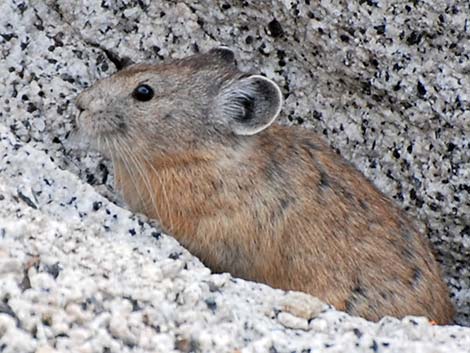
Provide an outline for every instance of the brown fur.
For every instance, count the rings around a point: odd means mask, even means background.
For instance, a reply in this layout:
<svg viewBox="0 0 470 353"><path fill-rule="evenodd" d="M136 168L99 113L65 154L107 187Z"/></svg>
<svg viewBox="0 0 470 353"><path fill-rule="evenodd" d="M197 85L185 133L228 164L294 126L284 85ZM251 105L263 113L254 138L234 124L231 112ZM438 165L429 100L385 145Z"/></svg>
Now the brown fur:
<svg viewBox="0 0 470 353"><path fill-rule="evenodd" d="M183 130L176 131L175 148L170 150L166 144L154 150L145 135L132 145L131 155L114 150L115 181L131 208L156 219L188 249L215 272L229 272L238 277L266 283L277 288L303 291L319 297L339 309L375 321L386 315L401 317L408 315L421 315L442 324L452 323L453 307L428 242L402 211L383 195L354 168L311 131L292 127L272 126L253 136L210 138L198 144L197 133ZM201 70L205 67L198 58L197 66L187 60L166 68L174 76L175 66ZM142 72L149 72L149 67L138 67L121 73L128 80ZM157 145L162 137L156 135L154 141Z"/></svg>

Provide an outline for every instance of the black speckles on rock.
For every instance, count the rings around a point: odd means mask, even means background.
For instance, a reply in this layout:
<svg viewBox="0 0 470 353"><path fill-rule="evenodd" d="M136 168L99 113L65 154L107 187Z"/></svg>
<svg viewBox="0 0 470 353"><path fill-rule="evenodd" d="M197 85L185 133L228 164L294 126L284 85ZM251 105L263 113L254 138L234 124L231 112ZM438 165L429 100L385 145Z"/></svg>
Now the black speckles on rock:
<svg viewBox="0 0 470 353"><path fill-rule="evenodd" d="M159 240L161 237L161 232L157 232L155 231L151 233L151 235L154 239Z"/></svg>
<svg viewBox="0 0 470 353"><path fill-rule="evenodd" d="M409 193L409 196L411 200L415 202L416 207L421 208L424 204L424 202L422 198L418 196L415 189L411 189Z"/></svg>
<svg viewBox="0 0 470 353"><path fill-rule="evenodd" d="M34 209L36 209L38 208L36 204L27 196L20 191L18 190L17 194L19 198L23 201L30 207Z"/></svg>
<svg viewBox="0 0 470 353"><path fill-rule="evenodd" d="M44 267L44 271L48 273L55 279L58 277L62 269L58 262L52 265L45 265Z"/></svg>
<svg viewBox="0 0 470 353"><path fill-rule="evenodd" d="M129 301L131 303L132 307L132 312L135 312L141 310L142 308L139 304L138 300L135 299L130 296L124 296L123 299L125 299Z"/></svg>
<svg viewBox="0 0 470 353"><path fill-rule="evenodd" d="M217 304L214 298L209 298L204 301L208 308L209 308L214 314L217 309Z"/></svg>
<svg viewBox="0 0 470 353"><path fill-rule="evenodd" d="M109 175L109 171L106 165L102 163L100 163L98 167L98 168L100 172L102 177L101 182L102 184L106 184Z"/></svg>
<svg viewBox="0 0 470 353"><path fill-rule="evenodd" d="M398 149L394 149L392 152L392 154L395 159L399 159L400 157L400 151Z"/></svg>
<svg viewBox="0 0 470 353"><path fill-rule="evenodd" d="M171 253L168 257L171 259L176 260L180 258L182 254L181 252L175 252Z"/></svg>
<svg viewBox="0 0 470 353"><path fill-rule="evenodd" d="M279 61L278 62L280 67L284 67L286 64L286 54L284 50L277 50L277 55L279 59Z"/></svg>
<svg viewBox="0 0 470 353"><path fill-rule="evenodd" d="M87 173L86 176L86 182L91 185L97 184L96 183L96 179L94 175L90 173Z"/></svg>
<svg viewBox="0 0 470 353"><path fill-rule="evenodd" d="M22 326L21 325L21 323L18 317L14 311L8 303L8 301L1 301L0 304L0 312L1 314L5 314L11 317L15 320L18 327ZM2 346L0 344L0 351Z"/></svg>
<svg viewBox="0 0 470 353"><path fill-rule="evenodd" d="M426 95L427 91L426 87L424 85L421 81L418 80L417 85L417 90L418 96L423 97Z"/></svg>
<svg viewBox="0 0 470 353"><path fill-rule="evenodd" d="M376 340L372 340L372 345L371 343L370 349L374 352L378 352L378 345Z"/></svg>
<svg viewBox="0 0 470 353"><path fill-rule="evenodd" d="M94 201L92 207L93 211L98 211L102 206L102 202L98 201Z"/></svg>
<svg viewBox="0 0 470 353"><path fill-rule="evenodd" d="M345 34L341 34L339 37L342 42L349 43L350 39L350 37L349 36Z"/></svg>
<svg viewBox="0 0 470 353"><path fill-rule="evenodd" d="M253 36L249 35L245 38L245 42L247 45L251 45L254 41L254 40Z"/></svg>
<svg viewBox="0 0 470 353"><path fill-rule="evenodd" d="M39 109L32 103L28 103L27 106L26 111L29 113L33 113Z"/></svg>
<svg viewBox="0 0 470 353"><path fill-rule="evenodd" d="M356 328L355 329L354 327L353 332L357 338L361 338L363 335L362 331L360 329Z"/></svg>
<svg viewBox="0 0 470 353"><path fill-rule="evenodd" d="M281 24L277 19L273 19L272 21L268 23L268 27L269 33L271 36L275 38L280 37L284 34L284 31Z"/></svg>
<svg viewBox="0 0 470 353"><path fill-rule="evenodd" d="M412 31L408 37L406 39L407 44L410 45L415 45L419 44L423 36L423 33L415 31Z"/></svg>
<svg viewBox="0 0 470 353"><path fill-rule="evenodd" d="M385 34L386 30L386 26L385 24L381 24L381 25L374 26L374 30L375 29L377 34L380 35L381 35Z"/></svg>
<svg viewBox="0 0 470 353"><path fill-rule="evenodd" d="M0 36L7 42L8 42L13 38L17 38L17 35L13 33L0 33Z"/></svg>
<svg viewBox="0 0 470 353"><path fill-rule="evenodd" d="M77 198L78 197L74 196L70 198L68 202L67 200L67 205L71 205L76 203Z"/></svg>

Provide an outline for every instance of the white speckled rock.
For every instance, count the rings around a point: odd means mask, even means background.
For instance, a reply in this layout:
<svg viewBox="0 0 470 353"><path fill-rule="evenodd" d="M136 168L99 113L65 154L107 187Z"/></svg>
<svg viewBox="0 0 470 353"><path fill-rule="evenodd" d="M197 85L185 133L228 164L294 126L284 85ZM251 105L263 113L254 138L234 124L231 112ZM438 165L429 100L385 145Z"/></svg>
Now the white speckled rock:
<svg viewBox="0 0 470 353"><path fill-rule="evenodd" d="M94 152L79 149L71 137L74 113L73 99L81 89L130 61L159 61L224 44L236 48L241 67L258 69L281 84L285 96L284 123L302 124L321 132L332 145L410 213L421 219L442 263L458 312L458 324L470 325L470 196L470 9L467 1L424 0L419 2L367 1L277 1L269 3L250 1L165 2L137 0L91 2L3 0L0 7L0 352L316 352L470 352L470 329L463 326L435 327L422 318L386 319L373 323L338 312L301 293L288 293L232 278L228 274L214 275L170 237L160 233L154 224L125 210L113 191L109 162ZM98 191L115 201L109 202Z"/></svg>

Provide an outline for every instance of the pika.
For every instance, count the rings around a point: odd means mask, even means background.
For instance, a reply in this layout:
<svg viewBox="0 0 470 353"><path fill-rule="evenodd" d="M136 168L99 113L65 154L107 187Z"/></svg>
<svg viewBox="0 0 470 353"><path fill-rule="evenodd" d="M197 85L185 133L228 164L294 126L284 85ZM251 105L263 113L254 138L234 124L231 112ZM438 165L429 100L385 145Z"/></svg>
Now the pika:
<svg viewBox="0 0 470 353"><path fill-rule="evenodd" d="M76 123L113 161L116 186L132 210L143 213L160 221L162 227L215 272L227 272L244 279L262 282L279 289L303 291L318 297L340 310L375 321L387 315L398 317L409 315L425 316L441 324L452 323L454 310L429 243L403 211L381 193L354 167L331 149L321 138L309 129L272 124L281 111L282 93L274 82L260 75L239 71L234 54L229 48L214 48L208 52L156 65L135 64L103 79L81 93L75 102L80 112Z"/></svg>

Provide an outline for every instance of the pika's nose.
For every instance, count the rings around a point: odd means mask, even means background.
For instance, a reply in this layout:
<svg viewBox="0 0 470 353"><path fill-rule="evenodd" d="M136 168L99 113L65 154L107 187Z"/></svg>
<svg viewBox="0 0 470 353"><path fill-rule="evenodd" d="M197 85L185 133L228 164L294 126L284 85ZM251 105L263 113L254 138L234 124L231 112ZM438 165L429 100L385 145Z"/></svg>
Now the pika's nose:
<svg viewBox="0 0 470 353"><path fill-rule="evenodd" d="M96 89L88 89L84 91L76 98L75 103L78 109L81 111L87 110L87 111L95 113L97 112L101 112L104 108L106 101L102 95L101 91Z"/></svg>

